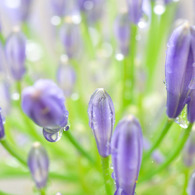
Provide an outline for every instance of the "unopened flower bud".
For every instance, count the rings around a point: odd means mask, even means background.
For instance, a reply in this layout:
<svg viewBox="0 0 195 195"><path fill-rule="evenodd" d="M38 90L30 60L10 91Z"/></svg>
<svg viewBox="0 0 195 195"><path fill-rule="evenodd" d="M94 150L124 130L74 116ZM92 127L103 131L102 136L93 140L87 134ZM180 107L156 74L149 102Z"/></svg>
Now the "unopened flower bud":
<svg viewBox="0 0 195 195"><path fill-rule="evenodd" d="M33 85L35 86L28 87L23 90L22 97L22 108L26 115L30 117L36 124L42 127L43 127L43 133L46 139L51 142L54 141L58 141L57 136L60 130L66 127L68 119L68 112L65 107L64 102L65 104L65 99L63 93L63 92L53 81L49 80L39 80ZM53 136L53 141L52 139Z"/></svg>
<svg viewBox="0 0 195 195"><path fill-rule="evenodd" d="M46 151L40 143L36 142L37 143L34 143L30 151L28 158L28 166L30 170L32 177L38 189L44 188L46 185L48 177L49 161L49 159Z"/></svg>
<svg viewBox="0 0 195 195"><path fill-rule="evenodd" d="M132 23L137 24L142 16L143 12L142 8L143 0L126 0L127 2L129 16Z"/></svg>
<svg viewBox="0 0 195 195"><path fill-rule="evenodd" d="M8 38L6 42L5 49L6 58L12 75L15 80L21 80L26 70L25 65L26 56L25 54L26 44L24 35L17 29L8 37Z"/></svg>
<svg viewBox="0 0 195 195"><path fill-rule="evenodd" d="M139 123L136 118L130 115L130 116L126 117L119 122L114 132L111 143L112 157L113 166L114 170L114 176L116 184L116 190L115 195L119 195L123 194L128 195L134 195L139 172L141 164L142 156L143 144L142 131Z"/></svg>
<svg viewBox="0 0 195 195"><path fill-rule="evenodd" d="M65 23L62 27L60 31L60 37L66 53L69 58L73 58L77 56L79 54L81 42L81 37L79 27L78 25L71 22L69 23Z"/></svg>
<svg viewBox="0 0 195 195"><path fill-rule="evenodd" d="M98 88L93 94L91 97L89 104L88 110L89 120L89 125L93 131L96 141L99 153L102 157L106 157L110 155L110 143L114 124L115 120L115 115L114 106L111 98L106 91L102 88Z"/></svg>
<svg viewBox="0 0 195 195"><path fill-rule="evenodd" d="M195 173L194 171L189 182L188 189L188 195L194 195L195 193Z"/></svg>
<svg viewBox="0 0 195 195"><path fill-rule="evenodd" d="M4 123L3 119L4 120L1 113L1 107L0 110L0 140L4 139L5 137L4 124L2 123Z"/></svg>
<svg viewBox="0 0 195 195"><path fill-rule="evenodd" d="M176 118L180 114L183 109L185 105L189 100L189 95L191 90L189 85L192 79L193 67L194 58L193 54L192 39L191 33L193 29L190 26L187 21L185 23L175 29L171 36L170 40L169 40L166 58L165 71L166 84L167 92L167 114L169 118Z"/></svg>
<svg viewBox="0 0 195 195"><path fill-rule="evenodd" d="M123 13L119 15L116 19L114 29L115 30L115 34L119 47L121 53L126 56L127 54L128 56L129 51L130 35L130 25L128 15L125 13Z"/></svg>

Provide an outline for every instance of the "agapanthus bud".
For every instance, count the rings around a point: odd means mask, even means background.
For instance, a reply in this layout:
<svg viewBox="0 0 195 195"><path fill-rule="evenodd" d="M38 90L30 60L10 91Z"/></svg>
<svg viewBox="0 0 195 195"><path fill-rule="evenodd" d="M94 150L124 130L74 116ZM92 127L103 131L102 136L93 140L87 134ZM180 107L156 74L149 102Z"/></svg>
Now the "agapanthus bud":
<svg viewBox="0 0 195 195"><path fill-rule="evenodd" d="M195 193L195 172L193 172L193 173L190 180L188 187L188 195L194 195Z"/></svg>
<svg viewBox="0 0 195 195"><path fill-rule="evenodd" d="M51 7L54 15L60 16L60 17L64 16L65 12L65 9L67 5L67 3L70 3L66 0L50 0L51 4Z"/></svg>
<svg viewBox="0 0 195 195"><path fill-rule="evenodd" d="M94 23L98 21L101 17L103 13L104 1L105 0L89 0L91 1L87 0L89 1L85 1L88 2L88 6L84 7L86 8L85 10L86 16L87 14L87 18L89 22L90 23ZM87 3L86 4L87 6Z"/></svg>
<svg viewBox="0 0 195 195"><path fill-rule="evenodd" d="M12 75L15 80L21 80L26 70L25 67L25 62L26 58L25 51L26 47L25 38L23 34L17 29L15 29L13 33L9 36L6 42L5 49L5 51L7 62L11 71Z"/></svg>
<svg viewBox="0 0 195 195"><path fill-rule="evenodd" d="M193 165L194 163L195 165L195 131L192 131L188 140L184 148L183 153L183 160L186 166L188 167Z"/></svg>
<svg viewBox="0 0 195 195"><path fill-rule="evenodd" d="M48 177L49 163L49 159L46 151L40 143L36 142L37 143L34 143L30 151L28 158L28 166L30 170L32 177L38 189L44 188L46 185Z"/></svg>
<svg viewBox="0 0 195 195"><path fill-rule="evenodd" d="M190 90L189 85L191 81L192 77L194 57L193 56L192 38L191 33L194 30L189 26L188 22L185 22L185 23L175 29L171 36L170 40L169 40L166 58L165 71L166 84L167 92L167 113L168 117L172 118L176 118L181 112L185 105L189 100L189 96Z"/></svg>
<svg viewBox="0 0 195 195"><path fill-rule="evenodd" d="M164 161L164 157L162 153L158 150L156 150L151 154L153 155L151 155L153 160L158 164L160 164ZM147 151L150 149L151 145L148 139L144 137L143 140L143 148L146 152Z"/></svg>
<svg viewBox="0 0 195 195"><path fill-rule="evenodd" d="M115 32L115 34L119 47L121 53L126 56L127 55L129 51L130 35L130 26L129 19L127 13L123 13L119 15L116 19L114 28Z"/></svg>
<svg viewBox="0 0 195 195"><path fill-rule="evenodd" d="M4 139L5 135L4 127L3 120L4 120L1 113L1 107L0 110L0 140Z"/></svg>
<svg viewBox="0 0 195 195"><path fill-rule="evenodd" d="M142 16L142 12L143 12L142 8L143 0L126 0L127 2L129 16L132 23L137 24Z"/></svg>
<svg viewBox="0 0 195 195"><path fill-rule="evenodd" d="M60 130L66 127L68 118L68 112L65 107L64 102L65 104L65 99L63 93L63 92L53 81L49 80L45 80L41 79L43 80L38 80L33 86L25 88L22 93L22 108L25 113L38 125L42 127L43 127L43 133L45 137L48 141L53 142L57 141L59 139L58 135Z"/></svg>
<svg viewBox="0 0 195 195"><path fill-rule="evenodd" d="M131 116L126 117L119 122L114 132L111 143L112 157L113 166L114 170L114 176L116 184L116 190L115 195L122 195L120 194L129 195L134 195L139 172L142 158L143 143L142 132L140 125L136 118L130 115Z"/></svg>
<svg viewBox="0 0 195 195"><path fill-rule="evenodd" d="M20 13L20 17L21 21L25 21L28 17L30 12L30 8L31 6L32 0L20 0L20 6L18 12L19 15Z"/></svg>
<svg viewBox="0 0 195 195"><path fill-rule="evenodd" d="M57 80L60 87L63 91L66 97L70 96L72 94L75 82L76 82L76 74L74 69L71 65L65 64L60 64L60 65L57 72Z"/></svg>
<svg viewBox="0 0 195 195"><path fill-rule="evenodd" d="M60 36L62 43L69 58L73 58L77 56L80 50L81 41L81 37L79 27L77 24L71 23L65 23L62 27L60 31Z"/></svg>
<svg viewBox="0 0 195 195"><path fill-rule="evenodd" d="M111 98L106 91L102 88L98 88L93 94L91 97L89 104L88 110L89 120L89 125L92 129L95 137L99 153L102 157L106 157L110 155L110 143L114 124L115 120L115 112L113 103Z"/></svg>

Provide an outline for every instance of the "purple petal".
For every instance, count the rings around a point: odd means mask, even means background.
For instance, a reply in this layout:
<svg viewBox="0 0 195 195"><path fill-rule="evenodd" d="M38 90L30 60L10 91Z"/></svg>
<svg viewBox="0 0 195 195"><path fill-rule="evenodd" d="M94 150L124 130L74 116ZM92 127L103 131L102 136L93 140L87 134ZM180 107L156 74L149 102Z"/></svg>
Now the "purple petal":
<svg viewBox="0 0 195 195"><path fill-rule="evenodd" d="M110 155L110 143L114 124L115 120L115 113L113 103L111 98L105 90L101 88L98 88L93 94L91 97L89 104L88 110L89 120L89 125L92 129L95 137L98 149L100 155L104 157Z"/></svg>

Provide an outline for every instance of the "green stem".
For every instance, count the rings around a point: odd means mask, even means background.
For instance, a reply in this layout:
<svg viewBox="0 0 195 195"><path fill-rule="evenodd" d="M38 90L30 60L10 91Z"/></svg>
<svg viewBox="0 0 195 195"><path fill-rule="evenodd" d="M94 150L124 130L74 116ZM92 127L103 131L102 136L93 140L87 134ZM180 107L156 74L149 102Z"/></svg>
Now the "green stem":
<svg viewBox="0 0 195 195"><path fill-rule="evenodd" d="M2 140L0 140L1 143L3 147L7 150L9 154L16 158L19 162L25 166L27 166L26 162L19 154L18 155L14 149L14 147L10 146L8 142L4 139Z"/></svg>
<svg viewBox="0 0 195 195"><path fill-rule="evenodd" d="M71 133L70 131L67 131L62 134L72 143L72 145L85 157L93 164L95 163L93 159L88 153L88 152L85 151L79 143L74 137Z"/></svg>
<svg viewBox="0 0 195 195"><path fill-rule="evenodd" d="M131 27L130 48L130 52L128 56L124 58L123 63L123 83L123 90L122 94L123 100L123 110L131 103L134 98L134 94L135 78L135 63L136 51L137 43L136 39L138 27L136 25L132 24Z"/></svg>
<svg viewBox="0 0 195 195"><path fill-rule="evenodd" d="M45 189L40 189L39 192L40 195L46 195Z"/></svg>
<svg viewBox="0 0 195 195"><path fill-rule="evenodd" d="M184 182L182 195L187 195L187 190L189 178L190 169L189 168L185 168L184 173L185 178L184 176Z"/></svg>
<svg viewBox="0 0 195 195"><path fill-rule="evenodd" d="M112 186L110 173L109 164L109 156L107 157L101 157L102 167L103 174L105 187L107 195L111 195L113 194L112 191Z"/></svg>
<svg viewBox="0 0 195 195"><path fill-rule="evenodd" d="M88 23L87 25L87 20L85 15L83 12L82 17L82 21L81 25L83 38L87 48L89 54L92 60L95 56L94 46L93 44L89 30Z"/></svg>
<svg viewBox="0 0 195 195"><path fill-rule="evenodd" d="M189 136L192 129L193 124L191 123L190 123L187 129L184 130L184 133L179 143L175 148L175 149L171 154L166 160L164 163L159 166L156 170L152 171L144 177L139 181L140 183L146 181L150 179L169 166L175 158L179 155L185 144Z"/></svg>
<svg viewBox="0 0 195 195"><path fill-rule="evenodd" d="M167 134L169 130L173 123L173 120L168 119L161 133L154 143L153 145L144 157L143 160L144 160L150 157L150 156L153 152L161 143Z"/></svg>

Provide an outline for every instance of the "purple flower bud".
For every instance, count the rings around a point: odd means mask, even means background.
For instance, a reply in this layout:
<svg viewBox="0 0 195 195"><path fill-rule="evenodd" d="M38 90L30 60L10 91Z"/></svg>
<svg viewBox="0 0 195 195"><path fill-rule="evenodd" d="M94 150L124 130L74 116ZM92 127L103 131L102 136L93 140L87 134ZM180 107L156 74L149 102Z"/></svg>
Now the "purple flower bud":
<svg viewBox="0 0 195 195"><path fill-rule="evenodd" d="M171 36L170 40L169 40L166 58L165 71L166 84L167 92L167 113L168 117L172 118L176 118L181 112L185 105L189 100L189 96L190 90L189 85L192 78L193 66L193 49L191 44L192 42L192 37L191 35L192 29L189 25L187 21L185 23L175 29Z"/></svg>
<svg viewBox="0 0 195 195"><path fill-rule="evenodd" d="M102 88L98 88L93 94L91 97L89 104L88 110L89 120L89 125L93 131L96 141L99 153L102 157L106 157L110 155L110 143L114 124L115 120L115 112L113 103L111 98L106 91Z"/></svg>
<svg viewBox="0 0 195 195"><path fill-rule="evenodd" d="M121 14L116 18L114 29L115 31L115 34L120 50L121 53L126 56L128 54L129 50L130 34L130 25L128 17L129 16L125 13Z"/></svg>
<svg viewBox="0 0 195 195"><path fill-rule="evenodd" d="M68 118L68 112L65 107L64 102L65 104L65 99L63 93L63 92L53 81L47 80L38 80L34 85L23 90L22 97L22 108L26 115L30 117L36 124L44 128L43 133L46 139L51 142L54 142L59 140L58 138L60 130L66 127Z"/></svg>
<svg viewBox="0 0 195 195"><path fill-rule="evenodd" d="M75 71L73 67L67 64L65 65L66 64L61 64L58 69L57 74L57 80L60 87L63 91L65 95L66 97L67 95L67 97L71 95L73 91L74 85L76 81L76 75Z"/></svg>
<svg viewBox="0 0 195 195"><path fill-rule="evenodd" d="M49 159L46 150L42 147L40 143L37 142L33 144L33 146L30 151L28 158L28 166L30 170L32 177L38 189L44 188L46 185L48 177L49 161Z"/></svg>
<svg viewBox="0 0 195 195"><path fill-rule="evenodd" d="M4 124L3 125L4 121L3 123L4 120L1 114L1 107L0 110L0 140L4 139L5 137Z"/></svg>
<svg viewBox="0 0 195 195"><path fill-rule="evenodd" d="M192 166L195 162L195 131L192 131L188 140L186 144L185 145L183 152L183 158L184 164L188 167Z"/></svg>
<svg viewBox="0 0 195 195"><path fill-rule="evenodd" d="M112 157L113 166L114 170L114 176L116 184L116 190L115 195L122 195L120 194L129 195L134 195L139 172L142 158L143 142L142 135L142 131L140 125L138 121L135 117L131 116L128 116L121 120L118 124L114 132L111 143Z"/></svg>
<svg viewBox="0 0 195 195"><path fill-rule="evenodd" d="M0 73L4 73L3 74L5 73L4 62L4 52L3 47L0 41L0 60L1 58L0 63Z"/></svg>
<svg viewBox="0 0 195 195"><path fill-rule="evenodd" d="M7 62L11 71L12 75L15 80L21 80L26 70L25 67L25 62L26 58L25 51L26 47L25 38L23 34L17 29L8 37L8 38L6 42L5 49L5 51Z"/></svg>
<svg viewBox="0 0 195 195"><path fill-rule="evenodd" d="M19 15L20 13L20 17L21 21L24 21L28 18L29 14L32 1L33 0L20 0L20 6L18 12Z"/></svg>
<svg viewBox="0 0 195 195"><path fill-rule="evenodd" d="M132 23L137 24L142 16L142 8L143 0L126 0L127 2L129 16Z"/></svg>
<svg viewBox="0 0 195 195"><path fill-rule="evenodd" d="M193 173L190 180L188 187L188 195L194 195L195 193L195 172L193 172Z"/></svg>
<svg viewBox="0 0 195 195"><path fill-rule="evenodd" d="M98 21L102 16L103 12L104 2L103 0L91 0L89 1L89 0L85 2L87 3L84 3L88 6L85 6L85 12L87 16L87 18L90 23L94 23Z"/></svg>
<svg viewBox="0 0 195 195"><path fill-rule="evenodd" d="M65 12L65 9L67 5L68 1L66 0L51 0L51 7L54 15L61 16L61 17L64 16Z"/></svg>
<svg viewBox="0 0 195 195"><path fill-rule="evenodd" d="M79 27L77 24L71 23L65 23L62 27L60 32L60 36L62 43L69 58L73 58L77 56L80 50L81 41L81 37Z"/></svg>
<svg viewBox="0 0 195 195"><path fill-rule="evenodd" d="M152 154L152 157L154 161L158 164L162 164L160 163L164 162L164 157L160 151L159 150L155 150ZM143 140L143 148L146 152L147 151L150 149L151 145L149 141L149 140L144 137Z"/></svg>

